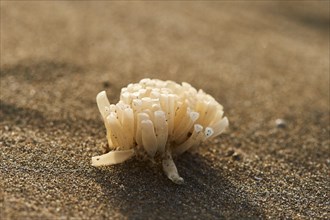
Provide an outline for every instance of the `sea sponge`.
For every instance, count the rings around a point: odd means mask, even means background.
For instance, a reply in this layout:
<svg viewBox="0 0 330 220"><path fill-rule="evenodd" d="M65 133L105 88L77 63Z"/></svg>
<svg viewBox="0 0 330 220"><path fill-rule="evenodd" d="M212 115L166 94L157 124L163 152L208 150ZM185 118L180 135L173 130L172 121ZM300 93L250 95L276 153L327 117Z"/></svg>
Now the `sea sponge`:
<svg viewBox="0 0 330 220"><path fill-rule="evenodd" d="M183 179L179 175L176 167L171 156L178 156L191 148L199 145L206 140L217 136L222 133L229 123L227 117L223 117L223 107L211 96L200 90L198 91L189 84L184 82L180 85L172 81L164 81L156 79L142 79L139 83L131 84L121 90L120 101L116 104L110 104L106 95L105 91L100 92L96 98L98 107L104 121L107 132L107 140L111 151L101 156L96 156L92 158L92 166L98 166L111 165L121 163L136 155L140 158L153 160L158 159L162 160L163 169L167 176L175 183L179 184L183 183Z"/></svg>

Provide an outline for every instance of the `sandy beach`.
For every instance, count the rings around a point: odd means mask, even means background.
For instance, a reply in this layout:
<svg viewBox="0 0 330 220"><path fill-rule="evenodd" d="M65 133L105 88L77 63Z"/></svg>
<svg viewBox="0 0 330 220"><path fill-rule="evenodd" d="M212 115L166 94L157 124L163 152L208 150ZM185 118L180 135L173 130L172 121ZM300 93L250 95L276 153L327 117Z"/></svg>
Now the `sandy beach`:
<svg viewBox="0 0 330 220"><path fill-rule="evenodd" d="M285 1L152 2L19 1L1 1L0 149L1 153L0 180L0 212L2 220L37 219L329 219L330 182L329 169L330 164L329 30L329 1ZM213 140L202 144L195 152L188 152L175 160L180 174L185 180L185 185L175 185L164 175L160 164L133 159L116 166L97 168L91 166L91 157L103 153L106 145L105 129L94 99L99 91L106 90L112 104L118 101L121 87L144 78L154 78L188 83L210 94L223 105L230 124L225 133Z"/></svg>

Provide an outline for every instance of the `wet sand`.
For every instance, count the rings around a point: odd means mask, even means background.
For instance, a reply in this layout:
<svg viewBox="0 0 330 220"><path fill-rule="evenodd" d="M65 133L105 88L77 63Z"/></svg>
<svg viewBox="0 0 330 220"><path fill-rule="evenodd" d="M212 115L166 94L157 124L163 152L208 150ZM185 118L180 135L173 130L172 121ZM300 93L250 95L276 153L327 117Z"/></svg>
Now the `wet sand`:
<svg viewBox="0 0 330 220"><path fill-rule="evenodd" d="M1 219L233 219L330 219L329 194L329 149L329 2L269 2L255 1L230 3L226 2L126 2L67 2L59 1L37 2L22 1L10 2L1 1L1 91L0 95L1 203ZM212 95L224 106L226 115L230 121L230 128L222 136L200 146L195 153L187 153L175 160L180 174L185 180L185 185L178 186L168 180L159 166L133 159L117 166L102 168L91 167L91 157L102 153L106 143L105 132L95 101L98 91L106 90L112 103L117 102L121 87L146 77L188 82ZM275 119L285 119L285 124L276 126Z"/></svg>

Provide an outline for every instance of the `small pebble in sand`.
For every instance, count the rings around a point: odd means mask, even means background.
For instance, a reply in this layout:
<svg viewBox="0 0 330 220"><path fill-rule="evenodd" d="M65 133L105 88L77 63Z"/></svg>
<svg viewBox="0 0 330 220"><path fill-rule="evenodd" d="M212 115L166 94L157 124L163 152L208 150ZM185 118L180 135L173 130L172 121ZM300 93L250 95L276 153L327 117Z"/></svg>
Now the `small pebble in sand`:
<svg viewBox="0 0 330 220"><path fill-rule="evenodd" d="M281 118L277 119L276 118L275 123L277 128L285 128L287 124L285 120L283 119L279 119Z"/></svg>
<svg viewBox="0 0 330 220"><path fill-rule="evenodd" d="M261 181L263 179L260 177L255 176L254 179L258 181Z"/></svg>
<svg viewBox="0 0 330 220"><path fill-rule="evenodd" d="M232 155L232 159L236 161L242 160L241 159L241 155L236 152Z"/></svg>
<svg viewBox="0 0 330 220"><path fill-rule="evenodd" d="M109 88L111 85L109 81L104 81L103 84L104 89L105 88Z"/></svg>
<svg viewBox="0 0 330 220"><path fill-rule="evenodd" d="M235 150L233 149L229 149L226 153L227 158L228 157L232 156L235 152Z"/></svg>

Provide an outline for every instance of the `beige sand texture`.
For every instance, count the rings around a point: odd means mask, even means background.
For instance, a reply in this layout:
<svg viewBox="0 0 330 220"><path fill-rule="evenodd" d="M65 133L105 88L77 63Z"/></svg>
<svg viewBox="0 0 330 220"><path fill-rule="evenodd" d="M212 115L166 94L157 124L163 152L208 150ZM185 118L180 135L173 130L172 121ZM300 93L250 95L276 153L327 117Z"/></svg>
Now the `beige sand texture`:
<svg viewBox="0 0 330 220"><path fill-rule="evenodd" d="M42 1L1 1L1 108L0 112L1 190L1 219L232 219L330 219L329 133L329 1L270 1L168 2ZM179 187L166 178L159 165L133 159L117 166L97 168L91 166L91 157L102 153L106 144L105 129L94 99L98 92L106 90L112 103L117 102L121 87L146 77L188 82L214 96L224 107L230 122L230 128L218 138L201 146L194 153L186 153L175 160L185 184ZM275 119L285 119L285 124L276 126Z"/></svg>

